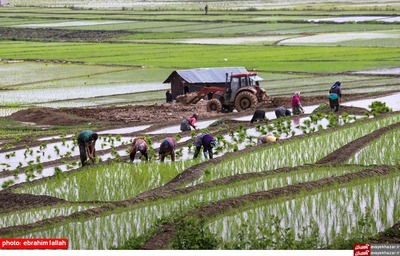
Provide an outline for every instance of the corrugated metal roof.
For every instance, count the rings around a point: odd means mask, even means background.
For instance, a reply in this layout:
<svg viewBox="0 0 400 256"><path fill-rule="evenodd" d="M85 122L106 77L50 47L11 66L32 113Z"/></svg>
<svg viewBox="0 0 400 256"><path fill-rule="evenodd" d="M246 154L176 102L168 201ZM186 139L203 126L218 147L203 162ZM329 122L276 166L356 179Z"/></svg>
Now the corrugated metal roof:
<svg viewBox="0 0 400 256"><path fill-rule="evenodd" d="M224 83L226 80L226 73L231 74L245 73L248 72L244 67L225 67L221 68L203 68L184 70L179 70L172 72L168 78L163 83L170 83L172 78L176 73L180 75L183 79L189 83Z"/></svg>

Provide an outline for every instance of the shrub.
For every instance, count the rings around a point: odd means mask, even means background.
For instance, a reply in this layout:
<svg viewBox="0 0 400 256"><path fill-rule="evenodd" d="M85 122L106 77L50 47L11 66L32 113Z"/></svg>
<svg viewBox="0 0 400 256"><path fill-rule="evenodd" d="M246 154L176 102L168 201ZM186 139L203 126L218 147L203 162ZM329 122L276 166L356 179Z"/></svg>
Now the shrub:
<svg viewBox="0 0 400 256"><path fill-rule="evenodd" d="M184 250L191 249L189 250L198 249L216 249L218 242L214 235L207 229L206 230L204 220L191 217L186 217L182 219L178 219L175 223L175 229L176 235L172 243L172 249L179 249Z"/></svg>

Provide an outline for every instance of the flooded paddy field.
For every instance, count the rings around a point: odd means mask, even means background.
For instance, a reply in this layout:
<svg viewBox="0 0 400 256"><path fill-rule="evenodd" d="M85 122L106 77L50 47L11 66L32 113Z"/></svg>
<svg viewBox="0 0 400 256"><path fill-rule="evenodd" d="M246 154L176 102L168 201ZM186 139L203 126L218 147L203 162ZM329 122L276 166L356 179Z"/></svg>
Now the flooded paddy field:
<svg viewBox="0 0 400 256"><path fill-rule="evenodd" d="M311 3L303 1L252 1L208 2L210 12L205 16L203 3L154 1L132 2L21 0L9 0L11 7L0 8L0 110L4 109L0 130L0 237L64 237L69 239L69 249L177 249L177 234L183 228L203 226L203 232L193 231L195 235L209 234L217 240L211 249L300 249L288 246L293 243L309 250L327 248L352 250L353 243L386 243L389 239L381 235L383 231L391 234L400 220L397 204L399 179L399 137L397 132L400 126L398 44L399 24L397 16L399 5L395 2L340 1L333 4L326 1ZM270 101L256 107L266 111L267 120L250 124L254 108L242 112L222 113L206 112L206 99L195 105L165 104L165 92L171 85L162 83L173 71L199 67L229 67L244 67L257 72L263 79L261 86L266 89ZM75 137L81 130L92 129L100 134L96 146L98 163L81 168ZM213 159L207 159L201 154L194 160L193 137L200 132L207 132L217 139ZM273 110L278 104L291 108L290 101L294 91L300 91L305 114L277 120ZM343 99L339 112L331 114L326 106L329 88L336 81L342 81ZM133 162L129 161L129 145L135 137L144 137L149 143L150 162L146 162L138 152ZM177 140L175 163L168 155L164 163L159 161L158 148L167 135ZM198 112L197 130L179 132L180 121ZM257 144L257 136L271 134L281 140L265 144ZM291 236L292 243L281 244L283 232ZM371 102L381 102L380 109L370 108ZM273 227L279 236L274 235L262 226ZM270 244L264 244L256 237L268 237ZM184 249L199 248L196 243ZM335 241L338 233L344 241Z"/></svg>

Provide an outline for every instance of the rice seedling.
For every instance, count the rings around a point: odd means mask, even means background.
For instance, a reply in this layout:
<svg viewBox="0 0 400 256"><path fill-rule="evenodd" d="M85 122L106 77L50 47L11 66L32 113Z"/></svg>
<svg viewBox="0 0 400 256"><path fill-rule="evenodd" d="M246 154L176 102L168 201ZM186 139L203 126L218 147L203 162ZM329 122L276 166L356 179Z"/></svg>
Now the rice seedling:
<svg viewBox="0 0 400 256"><path fill-rule="evenodd" d="M191 161L182 161L184 162L166 163L161 165L157 162L153 163L141 163L133 164L121 162L115 162L105 166L96 165L89 167L88 171L68 174L64 173L59 169L55 169L55 178L32 186L28 185L16 190L18 193L45 194L50 195L72 201L115 201L130 198L135 196L150 189L161 186L170 180L186 168L191 165Z"/></svg>
<svg viewBox="0 0 400 256"><path fill-rule="evenodd" d="M397 187L400 180L400 175L393 173L387 177L373 177L361 182L355 181L345 186L335 186L331 188L313 192L306 191L292 199L279 199L266 203L259 203L255 206L246 208L217 218L209 223L210 231L223 240L221 247L227 249L223 246L230 244L240 243L238 234L243 234L242 228L269 226L268 222L272 216L280 216L280 230L291 229L296 234L300 233L302 227L306 227L308 223L315 223L319 227L318 238L318 244L325 248L333 244L338 237L345 239L360 237L361 240L371 236L393 225L400 216L400 211L393 203L399 195L399 191L395 189L386 189ZM248 229L244 231L246 238L252 237L259 238L259 229ZM376 197L387 199L385 200L375 200ZM251 223L251 225L242 226L247 223ZM311 236L311 232L305 234ZM268 247L262 249L273 249Z"/></svg>
<svg viewBox="0 0 400 256"><path fill-rule="evenodd" d="M81 211L95 207L90 205L70 205L60 205L50 206L33 209L22 211L15 211L12 213L0 214L0 227L7 227L11 226L22 225L32 223L43 219L50 218L57 216L66 216L78 211Z"/></svg>
<svg viewBox="0 0 400 256"><path fill-rule="evenodd" d="M2 184L2 188L4 189L14 184L15 183L14 180L6 180L8 181L4 181Z"/></svg>
<svg viewBox="0 0 400 256"><path fill-rule="evenodd" d="M172 216L178 212L183 213L204 202L213 202L231 197L243 195L248 193L270 189L281 186L309 180L315 180L324 177L328 177L334 174L339 175L350 172L354 172L359 170L359 168L306 168L303 170L295 171L288 173L280 173L272 174L261 179L257 178L241 181L227 185L213 186L200 190L196 190L191 193L135 206L130 206L115 210L111 213L105 214L94 219L78 220L66 223L55 224L33 232L29 231L29 234L18 234L18 236L41 237L66 237L70 239L72 249L106 249L121 244L131 236L138 236L146 233L159 218L164 218ZM60 180L58 186L62 191L65 183ZM49 189L42 187L42 194ZM114 191L111 190L105 192L103 196ZM100 235L102 240L102 245L98 238ZM136 186L136 184L130 184L130 186ZM106 236L106 233L112 234Z"/></svg>
<svg viewBox="0 0 400 256"><path fill-rule="evenodd" d="M379 138L373 141L368 145L359 151L355 153L349 161L350 164L373 165L399 165L400 161L400 156L398 153L400 152L400 148L399 144L400 138L398 131L390 131Z"/></svg>
<svg viewBox="0 0 400 256"><path fill-rule="evenodd" d="M400 115L394 115L378 120L372 120L367 123L359 124L355 123L350 126L335 130L329 130L322 134L314 135L299 139L295 138L282 144L275 144L265 148L260 148L249 153L245 153L226 160L210 168L211 175L206 177L202 176L196 181L193 182L192 185L240 173L253 172L258 172L268 170L273 170L281 167L288 166L292 167L309 163L314 163L326 155L342 146L379 128L400 121ZM319 145L324 145L323 149ZM278 158L275 156L283 156Z"/></svg>

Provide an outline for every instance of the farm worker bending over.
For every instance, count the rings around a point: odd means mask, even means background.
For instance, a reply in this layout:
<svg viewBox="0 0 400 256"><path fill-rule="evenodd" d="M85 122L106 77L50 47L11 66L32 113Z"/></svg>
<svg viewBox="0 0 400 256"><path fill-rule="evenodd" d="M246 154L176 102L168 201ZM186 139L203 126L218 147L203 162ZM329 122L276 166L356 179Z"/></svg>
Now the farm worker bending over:
<svg viewBox="0 0 400 256"><path fill-rule="evenodd" d="M166 137L162 142L160 145L159 152L159 158L163 163L166 156L171 155L171 161L173 162L175 161L175 157L176 141L174 138L170 137Z"/></svg>
<svg viewBox="0 0 400 256"><path fill-rule="evenodd" d="M255 111L251 120L250 123L252 123L256 121L264 121L266 119L265 112L266 111L260 110L255 110Z"/></svg>
<svg viewBox="0 0 400 256"><path fill-rule="evenodd" d="M185 118L182 122L180 126L180 130L183 132L184 131L190 131L192 126L195 130L196 128L195 124L198 118L198 116L197 114L193 114L191 117Z"/></svg>
<svg viewBox="0 0 400 256"><path fill-rule="evenodd" d="M275 114L277 118L284 117L292 115L291 114L290 110L286 109L284 106L280 106L275 109Z"/></svg>
<svg viewBox="0 0 400 256"><path fill-rule="evenodd" d="M95 145L96 141L98 138L98 134L90 130L86 130L81 132L78 136L78 142L80 154L80 158L82 165L83 166L88 165L87 160L88 156L95 164Z"/></svg>
<svg viewBox="0 0 400 256"><path fill-rule="evenodd" d="M139 151L146 159L147 162L148 160L148 145L146 141L142 138L135 138L132 143L132 145L130 149L130 160L133 161L134 161L136 153L137 152Z"/></svg>
<svg viewBox="0 0 400 256"><path fill-rule="evenodd" d="M263 144L277 141L278 140L280 139L270 134L266 134L268 135L261 135L258 137L258 141L256 141L260 144Z"/></svg>
<svg viewBox="0 0 400 256"><path fill-rule="evenodd" d="M341 103L342 99L341 87L340 86L341 84L338 80L331 88L329 91L329 101L330 107L332 112L337 112L339 109L339 103Z"/></svg>
<svg viewBox="0 0 400 256"><path fill-rule="evenodd" d="M304 111L300 101L300 92L295 92L292 98L291 105L292 103L293 113L295 115L299 115L304 113Z"/></svg>
<svg viewBox="0 0 400 256"><path fill-rule="evenodd" d="M202 146L203 146L203 154L205 158L208 158L207 155L208 152L210 160L211 159L213 158L213 152L212 148L216 146L216 140L209 134L203 133L199 133L194 139L194 143L193 143L196 148L195 150L193 159L197 158L198 155Z"/></svg>

